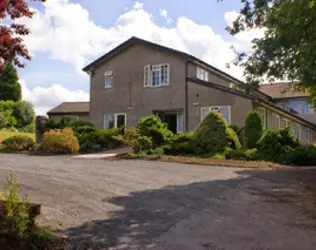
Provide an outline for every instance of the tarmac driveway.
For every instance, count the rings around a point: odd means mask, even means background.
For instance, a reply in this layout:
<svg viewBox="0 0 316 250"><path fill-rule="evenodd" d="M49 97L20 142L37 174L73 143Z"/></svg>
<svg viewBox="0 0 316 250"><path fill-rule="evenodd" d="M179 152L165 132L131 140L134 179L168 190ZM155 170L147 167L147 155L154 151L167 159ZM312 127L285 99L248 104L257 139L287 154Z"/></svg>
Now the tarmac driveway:
<svg viewBox="0 0 316 250"><path fill-rule="evenodd" d="M230 168L221 168L170 163L138 161L116 161L97 159L79 159L64 156L46 157L6 154L0 154L0 186L4 184L5 176L11 169L20 182L23 193L27 193L33 202L42 204L42 213L40 222L69 235L74 249L179 249L183 250L206 249L252 250L267 249L289 250L304 249L316 249L316 240L315 221L312 216L314 196L307 191L298 176L309 171L316 176L315 170L260 171Z"/></svg>

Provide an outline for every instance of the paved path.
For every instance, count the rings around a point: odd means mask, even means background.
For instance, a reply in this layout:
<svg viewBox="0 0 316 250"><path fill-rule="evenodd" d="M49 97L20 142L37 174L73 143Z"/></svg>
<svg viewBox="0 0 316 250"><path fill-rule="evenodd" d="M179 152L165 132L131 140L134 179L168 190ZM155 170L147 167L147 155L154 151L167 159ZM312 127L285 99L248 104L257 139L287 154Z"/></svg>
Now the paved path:
<svg viewBox="0 0 316 250"><path fill-rule="evenodd" d="M12 169L21 184L22 191L29 194L33 202L42 203L43 209L40 220L41 224L50 224L56 229L69 235L75 249L179 249L183 250L216 249L240 250L247 249L307 250L316 249L316 234L313 220L301 211L296 204L282 201L277 197L284 197L284 192L298 192L297 181L292 178L294 171L260 171L231 168L221 168L170 163L137 161L116 161L92 159L80 159L64 156L52 157L0 154L0 187L4 182L4 176ZM271 196L268 191L278 195Z"/></svg>

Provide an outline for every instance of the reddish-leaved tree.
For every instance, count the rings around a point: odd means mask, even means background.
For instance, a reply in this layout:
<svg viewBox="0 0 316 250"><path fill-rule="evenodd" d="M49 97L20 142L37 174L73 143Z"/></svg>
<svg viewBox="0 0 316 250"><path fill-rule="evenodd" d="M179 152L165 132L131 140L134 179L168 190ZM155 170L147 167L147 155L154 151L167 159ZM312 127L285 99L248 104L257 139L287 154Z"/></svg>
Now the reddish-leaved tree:
<svg viewBox="0 0 316 250"><path fill-rule="evenodd" d="M24 58L30 61L31 57L21 37L30 33L29 29L24 25L19 24L15 23L15 20L22 17L32 18L34 13L30 10L28 4L23 0L0 0L0 58L0 71L4 69L4 63L8 61L12 61L16 66L20 67L24 67L24 65L20 59ZM11 19L12 23L9 25L4 24L3 21L5 19ZM31 0L34 1L40 1L45 2L45 0Z"/></svg>

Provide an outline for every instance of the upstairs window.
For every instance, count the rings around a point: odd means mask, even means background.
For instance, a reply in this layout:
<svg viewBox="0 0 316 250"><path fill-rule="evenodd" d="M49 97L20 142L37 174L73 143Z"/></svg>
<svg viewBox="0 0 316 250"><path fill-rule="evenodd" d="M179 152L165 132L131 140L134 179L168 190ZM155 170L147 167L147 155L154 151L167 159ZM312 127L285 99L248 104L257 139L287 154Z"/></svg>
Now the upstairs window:
<svg viewBox="0 0 316 250"><path fill-rule="evenodd" d="M105 77L105 88L112 88L113 84L113 71L106 71L104 75Z"/></svg>
<svg viewBox="0 0 316 250"><path fill-rule="evenodd" d="M314 112L311 104L305 101L290 101L288 105L289 108L294 110L298 112L299 113L312 113Z"/></svg>
<svg viewBox="0 0 316 250"><path fill-rule="evenodd" d="M199 67L197 67L197 78L204 81L208 81L208 71Z"/></svg>
<svg viewBox="0 0 316 250"><path fill-rule="evenodd" d="M145 66L144 71L144 87L155 87L168 86L170 83L170 65L168 64L156 64L158 65L154 65L150 66L150 65Z"/></svg>

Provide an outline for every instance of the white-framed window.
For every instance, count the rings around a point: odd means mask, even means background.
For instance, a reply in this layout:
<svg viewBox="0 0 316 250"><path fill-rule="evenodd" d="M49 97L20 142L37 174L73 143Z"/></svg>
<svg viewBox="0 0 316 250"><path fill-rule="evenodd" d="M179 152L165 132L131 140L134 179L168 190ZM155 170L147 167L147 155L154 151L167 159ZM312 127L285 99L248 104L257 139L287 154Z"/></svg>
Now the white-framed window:
<svg viewBox="0 0 316 250"><path fill-rule="evenodd" d="M210 111L215 111L219 112L223 114L227 123L230 125L231 123L231 106L211 106L207 107L201 107L200 110L200 119L201 121L207 116Z"/></svg>
<svg viewBox="0 0 316 250"><path fill-rule="evenodd" d="M198 67L197 68L197 78L204 81L208 81L208 71L202 68Z"/></svg>
<svg viewBox="0 0 316 250"><path fill-rule="evenodd" d="M105 81L105 88L112 88L113 86L113 71L109 71L111 70L107 71L106 71L104 75L105 79L104 77Z"/></svg>
<svg viewBox="0 0 316 250"><path fill-rule="evenodd" d="M295 123L292 123L291 125L292 131L294 134L296 138L296 139L300 140L300 125Z"/></svg>
<svg viewBox="0 0 316 250"><path fill-rule="evenodd" d="M177 133L180 134L184 133L184 121L183 117L184 118L183 114L179 114L181 113L177 114Z"/></svg>
<svg viewBox="0 0 316 250"><path fill-rule="evenodd" d="M170 83L170 65L168 64L158 64L156 65L151 65L153 66L148 65L144 67L144 87L155 87L168 86Z"/></svg>
<svg viewBox="0 0 316 250"><path fill-rule="evenodd" d="M273 113L272 114L272 119L274 128L279 129L281 128L281 123L280 116Z"/></svg>
<svg viewBox="0 0 316 250"><path fill-rule="evenodd" d="M266 129L266 109L262 107L260 107L259 106L258 111L260 113L262 120L264 129L265 127Z"/></svg>
<svg viewBox="0 0 316 250"><path fill-rule="evenodd" d="M310 129L308 129L308 134L307 141L309 144L313 143L313 131Z"/></svg>
<svg viewBox="0 0 316 250"><path fill-rule="evenodd" d="M115 128L119 127L126 126L126 113L108 113L104 114L104 129L108 129Z"/></svg>
<svg viewBox="0 0 316 250"><path fill-rule="evenodd" d="M291 124L289 120L284 118L283 118L281 122L281 128L283 128L290 127L290 123Z"/></svg>

